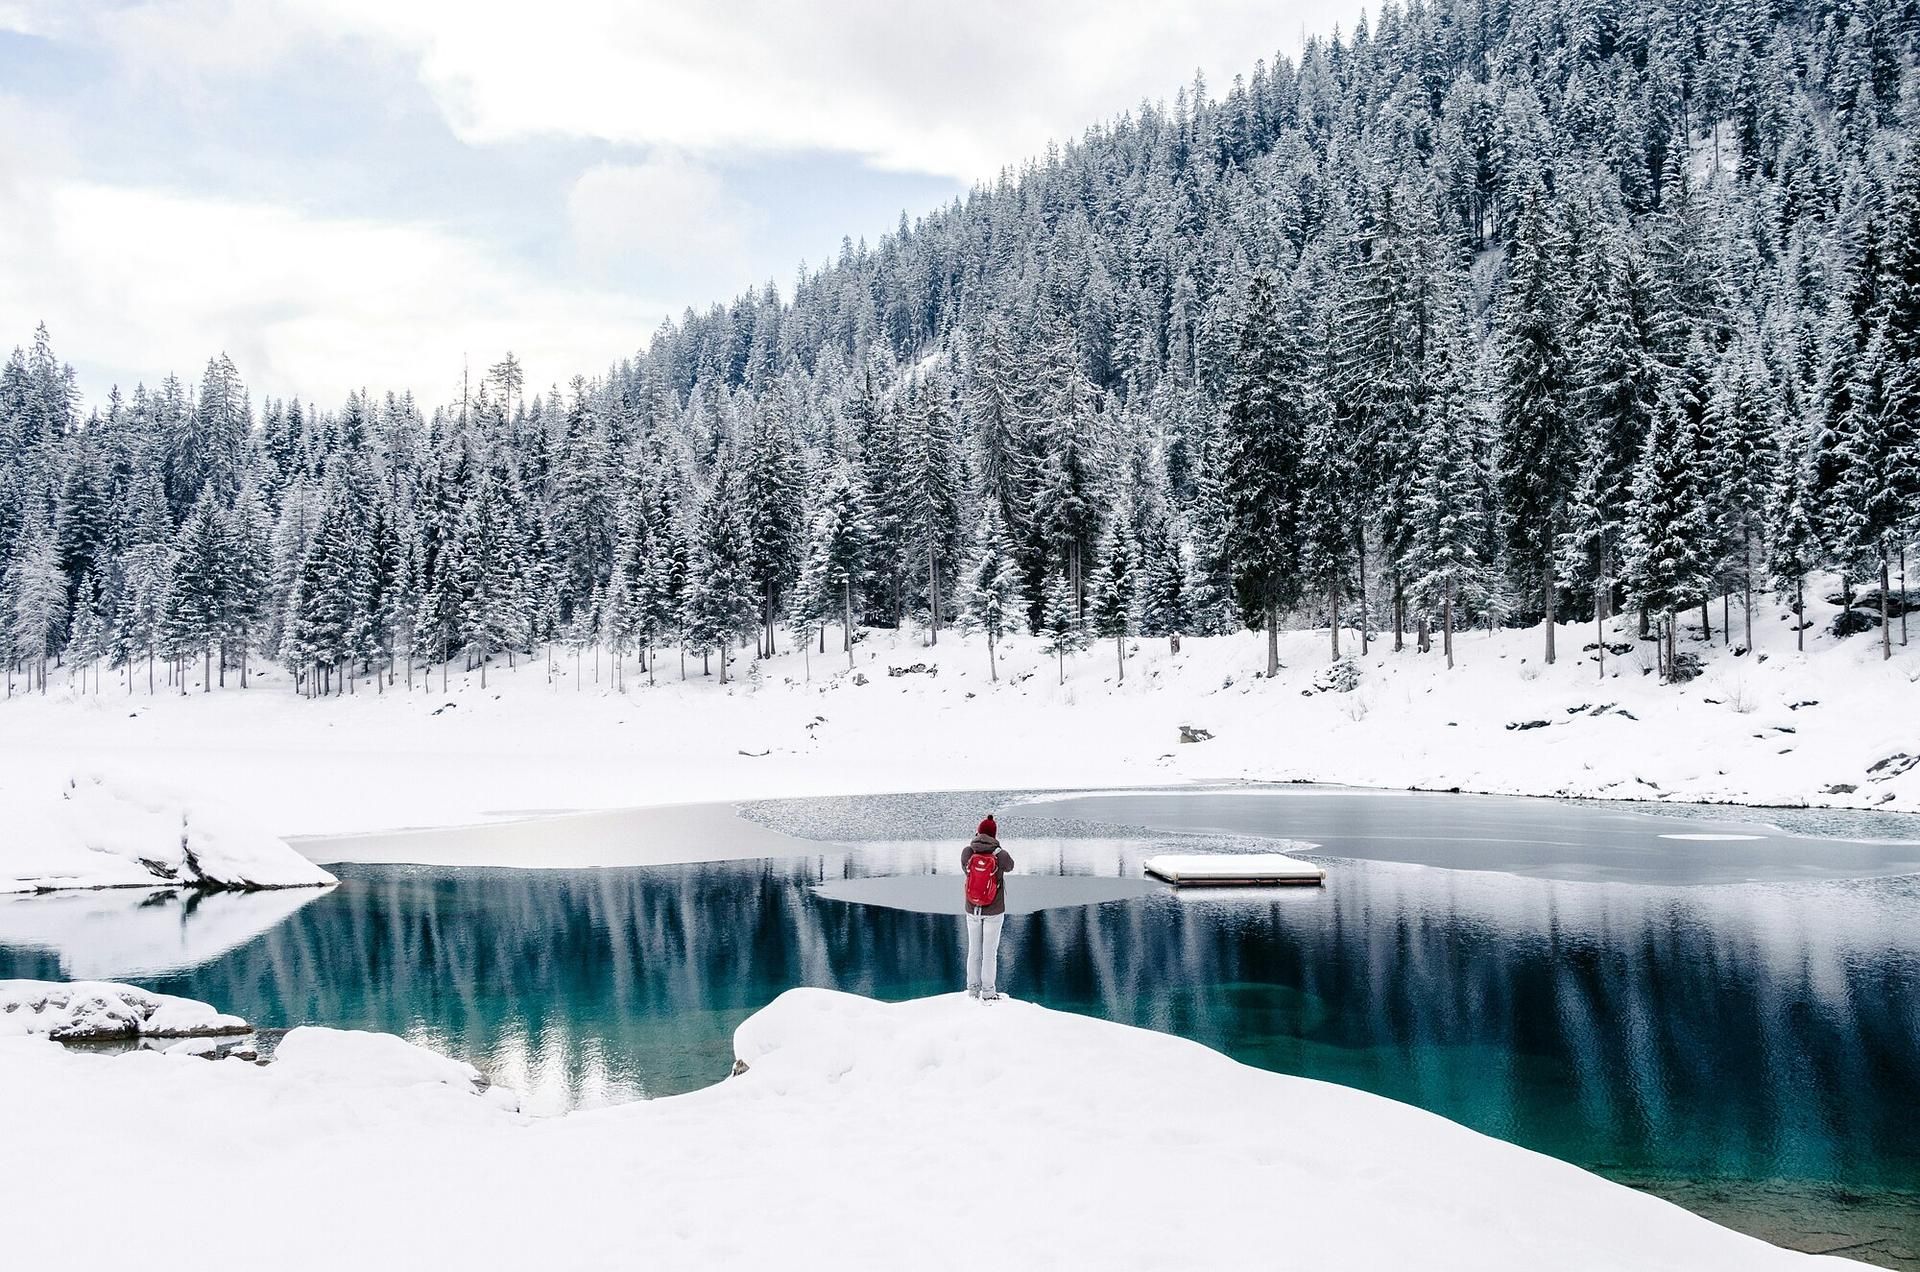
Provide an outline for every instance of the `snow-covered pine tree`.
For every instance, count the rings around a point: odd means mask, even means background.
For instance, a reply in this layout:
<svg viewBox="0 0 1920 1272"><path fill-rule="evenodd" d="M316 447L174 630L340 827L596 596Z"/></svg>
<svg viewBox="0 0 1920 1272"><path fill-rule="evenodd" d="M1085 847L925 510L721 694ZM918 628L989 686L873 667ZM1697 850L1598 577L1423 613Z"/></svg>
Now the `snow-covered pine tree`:
<svg viewBox="0 0 1920 1272"><path fill-rule="evenodd" d="M1774 440L1780 428L1772 405L1776 396L1755 336L1743 333L1722 355L1706 408L1706 435L1712 468L1711 485L1720 534L1740 578L1744 601L1745 648L1752 649L1752 614L1753 571L1756 542L1763 523L1771 476L1778 466Z"/></svg>
<svg viewBox="0 0 1920 1272"><path fill-rule="evenodd" d="M250 475L243 483L233 506L225 514L223 532L228 554L225 566L225 598L218 637L224 662L231 650L239 653L242 687L248 684L248 656L260 636L268 615L273 579L273 523L258 481Z"/></svg>
<svg viewBox="0 0 1920 1272"><path fill-rule="evenodd" d="M1187 598L1189 563L1182 549L1182 540L1163 495L1152 485L1141 488L1138 545L1138 600L1140 632L1145 636L1168 638L1170 653L1178 654L1181 635L1192 627Z"/></svg>
<svg viewBox="0 0 1920 1272"><path fill-rule="evenodd" d="M70 667L78 673L82 692L86 691L88 672L97 670L97 664L106 655L111 636L98 585L90 572L83 579L73 602L71 622L65 648L65 653Z"/></svg>
<svg viewBox="0 0 1920 1272"><path fill-rule="evenodd" d="M1767 533L1767 567L1776 592L1791 599L1797 649L1804 651L1807 622L1804 600L1806 576L1820 564L1823 549L1819 526L1812 507L1813 483L1812 460L1804 441L1787 449L1779 458L1772 484Z"/></svg>
<svg viewBox="0 0 1920 1272"><path fill-rule="evenodd" d="M1457 610L1462 600L1479 596L1485 584L1486 564L1482 551L1483 525L1481 495L1486 479L1479 455L1479 420L1474 406L1471 339L1464 310L1455 308L1450 321L1436 328L1436 339L1422 365L1424 425L1419 443L1402 571L1418 604L1440 616L1443 648L1449 669L1454 665L1453 639Z"/></svg>
<svg viewBox="0 0 1920 1272"><path fill-rule="evenodd" d="M149 696L155 691L154 663L161 644L164 619L171 605L169 593L174 572L173 550L167 542L149 542L131 545L121 557L121 583L113 620L115 661L127 670L129 694L133 691L134 660L145 659Z"/></svg>
<svg viewBox="0 0 1920 1272"><path fill-rule="evenodd" d="M1094 633L1115 641L1118 679L1123 682L1125 677L1126 641L1134 626L1139 584L1137 549L1132 532L1133 511L1131 497L1124 496L1109 517L1095 552L1095 567L1091 582L1088 614Z"/></svg>
<svg viewBox="0 0 1920 1272"><path fill-rule="evenodd" d="M820 614L831 604L840 611L849 669L853 668L853 629L856 592L865 579L871 539L864 515L864 502L855 495L856 484L846 465L834 467L816 500L809 533L808 553L803 571L809 606Z"/></svg>
<svg viewBox="0 0 1920 1272"><path fill-rule="evenodd" d="M996 501L986 500L975 532L962 601L966 616L985 635L989 655L990 681L997 682L996 650L1012 622L1017 602L1020 578L1016 549Z"/></svg>
<svg viewBox="0 0 1920 1272"><path fill-rule="evenodd" d="M1706 551L1711 538L1708 458L1701 449L1698 427L1690 418L1679 376L1666 379L1657 401L1653 426L1636 472L1628 515L1627 552L1624 575L1629 594L1644 610L1665 615L1665 668L1669 680L1677 674L1677 611L1704 598L1711 581L1711 562Z"/></svg>
<svg viewBox="0 0 1920 1272"><path fill-rule="evenodd" d="M225 630L230 589L228 576L230 552L224 509L212 479L208 479L177 534L174 578L170 593L171 606L165 620L165 639L174 650L200 652L203 662L203 693L212 691L212 661L216 644ZM183 663L179 691L186 693L185 668Z"/></svg>
<svg viewBox="0 0 1920 1272"><path fill-rule="evenodd" d="M1302 449L1300 472L1301 581L1306 594L1325 601L1328 616L1332 662L1340 659L1340 633L1343 603L1355 577L1353 530L1357 520L1352 506L1357 502L1356 472L1328 407L1310 398L1310 422Z"/></svg>
<svg viewBox="0 0 1920 1272"><path fill-rule="evenodd" d="M783 398L772 394L751 412L741 475L742 516L747 537L747 571L760 600L763 650L769 656L773 653L777 608L798 575L804 535L799 460Z"/></svg>
<svg viewBox="0 0 1920 1272"><path fill-rule="evenodd" d="M747 631L758 606L753 581L749 574L747 534L739 513L740 482L729 461L723 457L713 486L699 510L686 605L687 637L696 649L717 651L720 663L720 683L727 683L731 641Z"/></svg>
<svg viewBox="0 0 1920 1272"><path fill-rule="evenodd" d="M911 386L904 448L908 469L907 541L915 570L924 579L929 645L936 644L960 551L961 510L960 505L961 477L956 437L947 407L945 386L935 377Z"/></svg>
<svg viewBox="0 0 1920 1272"><path fill-rule="evenodd" d="M1056 314L1049 322L1041 355L1033 401L1038 420L1034 431L1040 442L1041 458L1031 500L1034 527L1056 568L1064 573L1074 598L1076 619L1085 613L1085 558L1090 555L1101 525L1096 390L1082 369L1067 317Z"/></svg>
<svg viewBox="0 0 1920 1272"><path fill-rule="evenodd" d="M1279 670L1278 631L1280 617L1300 596L1301 443L1313 420L1297 314L1283 302L1271 273L1260 271L1252 280L1233 358L1232 374L1226 400L1220 473L1226 545L1235 586L1243 611L1258 616L1268 635L1267 675Z"/></svg>
<svg viewBox="0 0 1920 1272"><path fill-rule="evenodd" d="M1046 601L1042 631L1044 652L1055 656L1058 662L1058 682L1064 684L1065 657L1087 647L1087 632L1078 612L1078 601L1073 583L1068 573L1063 568L1052 576L1045 593Z"/></svg>
<svg viewBox="0 0 1920 1272"><path fill-rule="evenodd" d="M495 651L515 648L523 641L524 625L520 581L513 568L516 558L511 512L499 479L490 471L483 471L461 514L457 532L461 628L472 664L479 666L483 690L487 683L487 665Z"/></svg>
<svg viewBox="0 0 1920 1272"><path fill-rule="evenodd" d="M1536 179L1523 192L1513 238L1495 345L1498 432L1496 470L1508 566L1517 573L1516 584L1538 596L1543 608L1546 663L1554 663L1557 590L1554 555L1578 461L1578 438L1567 403L1565 331L1561 319L1564 264L1548 195Z"/></svg>

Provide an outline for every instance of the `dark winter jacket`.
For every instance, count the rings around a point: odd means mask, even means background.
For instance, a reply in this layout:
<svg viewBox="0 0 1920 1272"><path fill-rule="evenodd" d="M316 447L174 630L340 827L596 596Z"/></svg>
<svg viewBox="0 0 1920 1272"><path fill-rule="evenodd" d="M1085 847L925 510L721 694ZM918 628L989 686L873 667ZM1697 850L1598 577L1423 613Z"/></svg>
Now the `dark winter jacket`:
<svg viewBox="0 0 1920 1272"><path fill-rule="evenodd" d="M1010 854L1001 846L995 837L984 834L977 834L963 850L961 861L963 876L962 886L964 895L964 872L974 853L985 852L995 854L1000 883L993 905L983 908L965 906L967 913L991 916L1004 914L1006 910L1006 885L1004 876L1014 868L1014 861Z"/></svg>

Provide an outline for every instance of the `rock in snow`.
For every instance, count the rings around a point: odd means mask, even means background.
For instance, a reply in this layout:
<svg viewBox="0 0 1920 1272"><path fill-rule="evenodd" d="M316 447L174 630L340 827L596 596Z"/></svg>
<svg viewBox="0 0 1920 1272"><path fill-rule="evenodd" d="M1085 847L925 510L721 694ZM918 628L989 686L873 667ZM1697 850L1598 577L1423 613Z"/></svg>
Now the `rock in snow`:
<svg viewBox="0 0 1920 1272"><path fill-rule="evenodd" d="M336 882L331 875L306 860L277 837L259 830L215 802L197 799L190 802L124 782L84 776L48 790L6 791L6 845L0 848L0 893L86 888L174 886L201 889L247 889L321 886Z"/></svg>
<svg viewBox="0 0 1920 1272"><path fill-rule="evenodd" d="M104 1197L147 1195L155 1178L191 1179L197 1195L220 1198L220 1237L237 1248L271 1249L278 1268L537 1267L979 1268L984 1261L1027 1267L1599 1270L1768 1272L1813 1263L1653 1198L1402 1104L1342 1087L1251 1069L1190 1041L1007 1000L986 1005L956 994L892 1004L804 988L786 993L737 1030L738 1076L693 1094L537 1120L469 1094L468 1069L391 1038L296 1029L268 1067L142 1052L110 1058L68 1053L36 1039L0 1039L0 1197L35 1222L10 1227L6 1251L23 1268L65 1257ZM142 1246L142 1269L199 1268L205 1247L171 1240ZM306 1241L316 1197L352 1221ZM985 1187L989 1235L968 1232Z"/></svg>
<svg viewBox="0 0 1920 1272"><path fill-rule="evenodd" d="M250 1032L246 1020L220 1013L207 1004L110 982L53 982L12 980L0 981L0 1037L44 1035L58 1041L101 1041L141 1038L177 1038L216 1036Z"/></svg>

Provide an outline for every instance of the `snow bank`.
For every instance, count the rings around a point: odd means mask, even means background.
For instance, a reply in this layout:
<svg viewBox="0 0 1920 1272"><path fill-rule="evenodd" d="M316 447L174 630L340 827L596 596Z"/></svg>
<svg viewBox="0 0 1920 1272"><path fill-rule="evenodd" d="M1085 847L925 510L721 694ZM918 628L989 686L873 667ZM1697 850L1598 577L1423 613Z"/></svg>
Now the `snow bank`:
<svg viewBox="0 0 1920 1272"><path fill-rule="evenodd" d="M42 1034L57 1041L95 1041L141 1038L201 1037L249 1032L247 1021L221 1013L204 1003L108 982L52 982L9 980L0 982L0 1038Z"/></svg>
<svg viewBox="0 0 1920 1272"><path fill-rule="evenodd" d="M0 893L92 888L176 886L205 889L243 889L320 886L336 881L277 838L249 825L246 818L216 802L198 798L183 800L125 781L91 776L70 779L59 785L0 791L0 824L6 829L6 846L0 849Z"/></svg>
<svg viewBox="0 0 1920 1272"><path fill-rule="evenodd" d="M36 1040L0 1040L0 1113L11 1151L0 1155L0 1195L36 1221L8 1232L8 1255L25 1267L64 1255L102 1196L146 1196L155 1178L190 1179L196 1195L219 1198L223 1242L271 1251L284 1269L408 1266L978 1268L983 1260L1028 1266L1129 1268L1291 1266L1325 1269L1621 1269L1764 1272L1808 1265L1808 1259L1718 1227L1669 1204L1377 1096L1246 1068L1194 1043L1010 1001L984 1005L957 995L889 1005L820 990L794 990L748 1020L736 1034L743 1075L687 1096L534 1120L469 1095L468 1070L391 1039L299 1029L267 1067L141 1052L116 1058L69 1054ZM144 1268L198 1268L205 1251L190 1242L143 1245ZM287 1238L310 1228L315 1197L353 1219L320 1243ZM981 1190L991 1196L991 1235L967 1235Z"/></svg>

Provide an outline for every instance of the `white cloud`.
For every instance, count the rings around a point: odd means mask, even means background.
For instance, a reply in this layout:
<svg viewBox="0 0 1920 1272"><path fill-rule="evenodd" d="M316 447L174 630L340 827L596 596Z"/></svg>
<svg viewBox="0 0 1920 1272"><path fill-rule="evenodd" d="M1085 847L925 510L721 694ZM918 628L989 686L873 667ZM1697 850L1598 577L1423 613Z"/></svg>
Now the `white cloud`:
<svg viewBox="0 0 1920 1272"><path fill-rule="evenodd" d="M679 280L718 276L744 276L749 258L748 239L758 219L750 209L729 196L717 174L681 156L663 152L639 164L600 164L582 173L569 192L567 202L569 226L582 263L593 270L626 277L643 270L649 277Z"/></svg>
<svg viewBox="0 0 1920 1272"><path fill-rule="evenodd" d="M1297 46L1303 28L1322 30L1358 15L1352 0L1216 0L1191 6L1144 0L972 0L841 0L803 5L784 0L622 3L553 0L534 11L519 0L147 0L103 18L98 29L133 58L155 48L166 49L169 66L219 74L322 38L366 41L409 61L458 135L474 144L561 135L699 152L745 149L848 151L888 168L980 179L1147 97L1164 98L1197 66L1216 77L1250 69L1253 59Z"/></svg>
<svg viewBox="0 0 1920 1272"><path fill-rule="evenodd" d="M598 370L642 345L663 316L663 306L609 294L551 287L471 241L426 224L316 218L269 205L104 185L54 175L27 188L16 183L0 206L0 331L16 341L45 319L60 350L83 356L89 397L98 401L107 378L153 382L170 370L192 378L212 353L229 352L256 393L294 393L334 404L352 387L413 389L426 407L456 397L463 354L480 367L511 347L527 366L532 386Z"/></svg>

